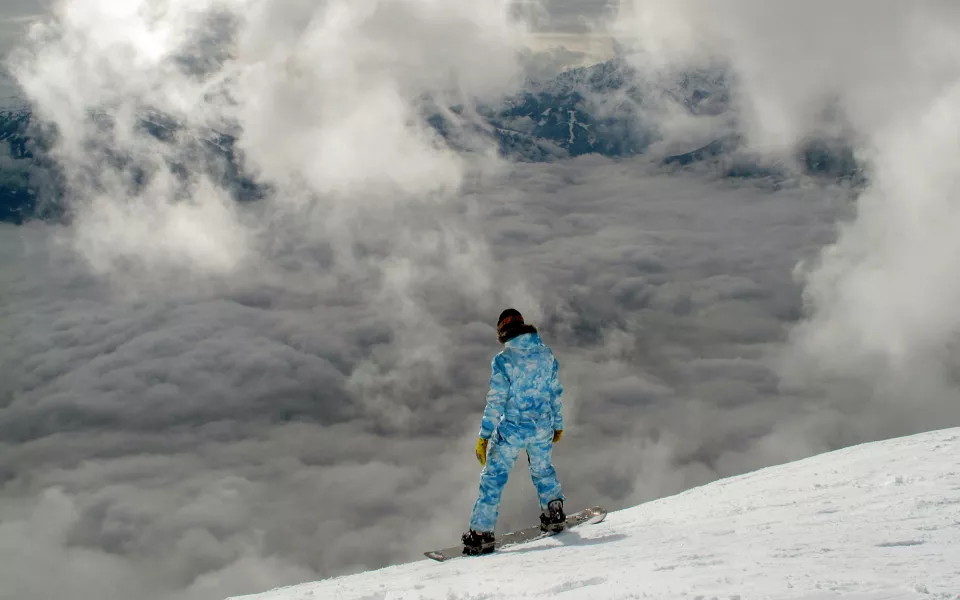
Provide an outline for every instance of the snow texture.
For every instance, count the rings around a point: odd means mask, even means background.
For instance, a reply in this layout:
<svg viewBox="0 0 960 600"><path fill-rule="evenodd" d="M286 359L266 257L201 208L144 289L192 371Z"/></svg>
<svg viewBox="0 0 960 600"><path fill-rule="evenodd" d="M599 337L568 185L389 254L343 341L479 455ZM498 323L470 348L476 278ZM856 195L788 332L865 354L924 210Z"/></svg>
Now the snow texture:
<svg viewBox="0 0 960 600"><path fill-rule="evenodd" d="M960 428L857 446L719 481L675 496L609 514L604 522L481 557L469 557L442 563L427 560L246 596L245 600L363 599L368 600L496 600L518 598L603 599L674 598L709 600L801 600L960 599Z"/></svg>

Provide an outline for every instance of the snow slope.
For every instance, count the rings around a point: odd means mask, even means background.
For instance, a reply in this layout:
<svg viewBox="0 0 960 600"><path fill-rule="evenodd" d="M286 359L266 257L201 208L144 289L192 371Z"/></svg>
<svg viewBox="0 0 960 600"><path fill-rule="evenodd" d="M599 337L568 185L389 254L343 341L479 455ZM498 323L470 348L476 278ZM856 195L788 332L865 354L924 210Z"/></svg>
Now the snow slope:
<svg viewBox="0 0 960 600"><path fill-rule="evenodd" d="M860 600L901 599L960 599L960 429L951 429L858 446L716 482L678 495L613 513L601 524L584 526L549 539L507 549L495 555L457 559L446 563L423 561L246 596L247 600L363 599L368 600L495 600L511 598L615 599L640 598L823 600L841 598ZM450 538L456 540L460 532L450 531Z"/></svg>

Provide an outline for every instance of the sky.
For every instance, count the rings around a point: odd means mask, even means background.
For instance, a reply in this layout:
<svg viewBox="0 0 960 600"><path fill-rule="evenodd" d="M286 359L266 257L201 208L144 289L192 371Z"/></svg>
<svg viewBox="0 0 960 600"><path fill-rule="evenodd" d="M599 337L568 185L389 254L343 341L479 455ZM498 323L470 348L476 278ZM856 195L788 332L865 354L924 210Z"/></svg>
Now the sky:
<svg viewBox="0 0 960 600"><path fill-rule="evenodd" d="M47 3L36 0L7 0L0 7L0 57L5 57L11 49L16 45L28 23L44 12ZM8 75L4 69L0 69L0 107L10 103L12 98L20 96L15 83Z"/></svg>
<svg viewBox="0 0 960 600"><path fill-rule="evenodd" d="M22 30L25 23L45 12L48 3L35 0L9 0L0 7L0 52L6 54L15 43Z"/></svg>
<svg viewBox="0 0 960 600"><path fill-rule="evenodd" d="M952 49L960 29L960 16L951 2L901 3L776 4L637 1L604 24L586 27L607 5L552 3L546 28L531 5L509 10L496 0L361 2L153 0L68 0L11 55L11 65L38 118L57 126L56 156L74 209L71 224L0 228L0 579L19 597L187 599L219 598L418 558L424 548L449 545L465 529L480 470L473 456L500 310L513 305L537 325L560 359L568 430L556 449L556 465L571 506L602 504L613 510L742 472L869 440L960 424L954 346L958 329L955 177L960 66ZM798 177L780 184L722 179L707 171L663 172L653 156L611 161L592 156L546 164L513 164L500 159L485 137L471 135L472 106L519 89L531 30L554 34L615 35L642 77L724 57L736 74L735 113L752 149L776 159L812 134L842 136L854 145L872 180L864 191ZM247 168L271 189L262 202L237 204L219 184L218 164L196 159L197 140L207 127L233 127ZM508 486L501 515L501 531L536 521L534 492L521 463ZM426 101L438 107L464 105L463 152L446 147L421 120ZM165 143L143 134L137 118L148 107L180 121L182 132ZM673 114L665 132L709 125Z"/></svg>
<svg viewBox="0 0 960 600"><path fill-rule="evenodd" d="M513 12L526 18L530 24L527 43L534 51L546 52L558 46L587 56L575 64L587 64L608 58L613 52L611 38L604 30L604 24L610 15L615 14L619 9L618 0L552 0L538 1L516 0L511 3ZM0 5L0 57L5 56L20 40L29 24L50 11L51 2L47 0L7 0ZM9 102L11 97L20 98L21 94L13 81L0 70L0 107Z"/></svg>

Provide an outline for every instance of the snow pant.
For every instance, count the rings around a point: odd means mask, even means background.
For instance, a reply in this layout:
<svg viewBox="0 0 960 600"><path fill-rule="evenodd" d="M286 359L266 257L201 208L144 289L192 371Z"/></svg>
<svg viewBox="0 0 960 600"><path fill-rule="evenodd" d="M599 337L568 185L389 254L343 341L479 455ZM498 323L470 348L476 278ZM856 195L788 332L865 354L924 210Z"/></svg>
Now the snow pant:
<svg viewBox="0 0 960 600"><path fill-rule="evenodd" d="M473 508L470 521L470 529L480 532L493 532L497 521L503 489L521 451L527 450L531 477L538 494L541 510L546 510L550 501L564 498L552 464L553 430L536 427L523 427L503 421L497 428L489 444L486 464L481 473L478 497Z"/></svg>

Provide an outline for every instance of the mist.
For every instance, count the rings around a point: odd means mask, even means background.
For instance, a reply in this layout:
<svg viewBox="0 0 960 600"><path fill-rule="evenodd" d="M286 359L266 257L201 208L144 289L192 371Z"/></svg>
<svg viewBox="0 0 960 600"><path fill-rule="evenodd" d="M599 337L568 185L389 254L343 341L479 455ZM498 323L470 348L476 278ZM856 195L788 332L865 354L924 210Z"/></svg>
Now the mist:
<svg viewBox="0 0 960 600"><path fill-rule="evenodd" d="M570 507L601 503L612 511L725 477L863 441L958 424L953 340L957 332L954 176L958 156L956 98L960 64L951 48L960 30L960 12L947 3L790 3L622 2L616 15L608 2L527 4L520 10L492 1L215 2L67 0L29 30L8 64L39 118L56 133L55 155L68 188L70 217L66 223L0 227L0 353L0 577L10 598L157 599L219 598L417 559L425 548L452 544L466 527L480 469L472 453L496 342L494 324L501 309L513 305L535 322L561 361L567 431L554 454ZM592 156L541 164L512 163L499 156L474 110L523 87L532 31L615 35L624 58L653 80L670 70L721 60L735 76L735 117L753 151L776 160L813 135L834 136L854 145L870 179L863 190L798 178L787 185L732 180L701 172L664 173L654 156L615 160ZM256 201L236 202L222 178L227 167L197 150L217 131L234 134L239 159L265 190ZM518 465L506 490L498 531L528 525L539 511L524 464ZM707 135L716 122L663 113L665 131L685 136ZM427 125L427 115L456 105L457 150ZM165 135L144 132L145 114Z"/></svg>
<svg viewBox="0 0 960 600"><path fill-rule="evenodd" d="M833 407L858 411L869 405L882 410L865 414L857 435L890 434L931 422L956 419L956 361L953 349L958 331L956 311L957 288L951 275L960 259L956 246L956 225L959 213L954 165L960 153L956 138L959 117L954 107L960 83L960 65L956 53L956 35L960 28L960 11L950 2L924 2L916 4L851 2L838 6L820 2L755 5L741 1L720 8L701 2L638 2L625 6L618 30L634 34L636 59L646 65L701 60L716 53L730 62L738 77L740 111L753 147L767 153L784 152L814 134L840 136L856 144L858 159L868 167L870 185L858 198L855 218L840 222L837 241L798 265L797 277L804 289L805 319L792 331L782 370L785 386L817 386Z"/></svg>

